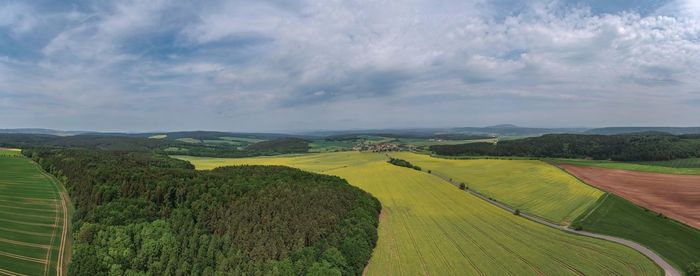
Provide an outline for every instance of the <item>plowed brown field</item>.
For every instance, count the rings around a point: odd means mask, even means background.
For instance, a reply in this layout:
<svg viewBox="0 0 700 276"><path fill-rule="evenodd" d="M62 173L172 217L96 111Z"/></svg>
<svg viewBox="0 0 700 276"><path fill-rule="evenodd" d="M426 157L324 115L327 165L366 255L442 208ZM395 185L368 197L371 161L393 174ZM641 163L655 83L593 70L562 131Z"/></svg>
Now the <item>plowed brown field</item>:
<svg viewBox="0 0 700 276"><path fill-rule="evenodd" d="M558 165L562 168L589 184L622 197L636 204L672 218L694 227L700 229L700 175L678 175L642 172L570 165Z"/></svg>

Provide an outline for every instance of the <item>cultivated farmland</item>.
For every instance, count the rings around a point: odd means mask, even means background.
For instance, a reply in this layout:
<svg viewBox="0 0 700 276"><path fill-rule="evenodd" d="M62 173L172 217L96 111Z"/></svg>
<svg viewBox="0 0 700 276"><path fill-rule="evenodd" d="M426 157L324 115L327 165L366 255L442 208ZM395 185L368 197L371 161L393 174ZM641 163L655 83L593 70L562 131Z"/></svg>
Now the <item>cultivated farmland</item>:
<svg viewBox="0 0 700 276"><path fill-rule="evenodd" d="M581 227L586 231L615 236L635 241L657 252L671 264L682 271L692 263L700 260L700 231L691 227L658 215L633 204L626 200L610 194L603 197L595 206L591 213L583 216L576 220L573 225Z"/></svg>
<svg viewBox="0 0 700 276"><path fill-rule="evenodd" d="M680 221L696 228L700 228L700 180L700 176L694 175L678 175L651 173L632 171L568 165L559 165L564 169L587 183L620 196L636 204Z"/></svg>
<svg viewBox="0 0 700 276"><path fill-rule="evenodd" d="M388 164L383 154L369 153L343 152L324 154L312 154L282 157L264 157L233 159L224 159L193 157L179 157L193 163L199 169L211 169L219 166L251 164L272 165L287 165L312 171L335 175L345 178L351 183L371 193L381 201L383 208L380 216L379 239L367 269L367 275L514 275L533 274L556 275L576 274L605 275L620 273L642 275L658 275L662 272L656 265L639 253L622 245L567 233L535 223L507 212L456 188L438 177L422 172Z"/></svg>
<svg viewBox="0 0 700 276"><path fill-rule="evenodd" d="M463 182L469 188L513 207L558 223L566 224L572 221L586 210L604 193L583 183L553 166L540 161L532 160L490 160L483 159L459 160L438 158L405 152L391 153L391 155L408 161L423 168L450 178L458 182Z"/></svg>
<svg viewBox="0 0 700 276"><path fill-rule="evenodd" d="M0 149L0 274L13 275L62 275L64 249L68 238L67 226L68 228L67 210L57 184L40 170L38 166L26 158L20 155L18 151Z"/></svg>
<svg viewBox="0 0 700 276"><path fill-rule="evenodd" d="M564 159L548 159L547 161L551 163L598 167L603 168L628 170L645 172L674 174L695 174L700 175L700 165L696 166L695 165L700 163L699 159L680 159L665 161L630 162L623 162L603 160Z"/></svg>

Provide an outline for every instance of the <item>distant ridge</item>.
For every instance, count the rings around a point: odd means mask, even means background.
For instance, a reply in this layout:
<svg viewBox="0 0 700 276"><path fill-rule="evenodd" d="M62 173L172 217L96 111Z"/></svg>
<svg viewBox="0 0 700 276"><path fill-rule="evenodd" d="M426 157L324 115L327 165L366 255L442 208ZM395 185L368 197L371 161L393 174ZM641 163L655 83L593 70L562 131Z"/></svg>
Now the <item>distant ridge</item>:
<svg viewBox="0 0 700 276"><path fill-rule="evenodd" d="M469 127L453 128L452 131L460 133L491 135L500 135L523 136L536 136L545 134L582 133L587 129L583 128L539 128L521 127L510 124L502 124L498 125L483 127Z"/></svg>
<svg viewBox="0 0 700 276"><path fill-rule="evenodd" d="M617 134L637 133L644 132L663 132L672 134L676 135L689 134L700 134L700 127L606 127L600 128L590 129L584 132L587 134L616 135Z"/></svg>
<svg viewBox="0 0 700 276"><path fill-rule="evenodd" d="M0 129L0 133L13 134L40 134L44 135L65 136L71 136L89 133L93 133L95 132L83 131L66 131L50 129L36 128L18 128L16 129Z"/></svg>

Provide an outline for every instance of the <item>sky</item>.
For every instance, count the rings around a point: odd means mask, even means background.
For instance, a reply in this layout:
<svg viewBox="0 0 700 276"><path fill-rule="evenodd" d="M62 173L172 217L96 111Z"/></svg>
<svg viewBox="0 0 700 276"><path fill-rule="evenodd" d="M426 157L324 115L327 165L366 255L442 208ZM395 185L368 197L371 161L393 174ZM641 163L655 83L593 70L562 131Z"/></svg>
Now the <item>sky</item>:
<svg viewBox="0 0 700 276"><path fill-rule="evenodd" d="M47 0L26 1L0 0L0 128L37 127L70 130L124 131L207 130L240 131L295 131L349 129L481 126L500 124L540 127L667 126L700 126L700 0L482 1L458 0L348 0L164 1L69 1Z"/></svg>

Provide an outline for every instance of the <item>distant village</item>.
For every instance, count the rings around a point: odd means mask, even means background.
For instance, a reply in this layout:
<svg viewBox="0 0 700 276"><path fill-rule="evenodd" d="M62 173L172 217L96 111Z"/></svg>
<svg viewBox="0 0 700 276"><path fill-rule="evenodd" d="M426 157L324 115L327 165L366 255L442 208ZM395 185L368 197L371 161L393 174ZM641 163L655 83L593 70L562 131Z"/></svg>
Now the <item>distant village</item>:
<svg viewBox="0 0 700 276"><path fill-rule="evenodd" d="M397 143L377 143L363 142L354 146L351 150L357 151L376 152L380 152L397 151L409 149L414 146L409 146L401 145Z"/></svg>

